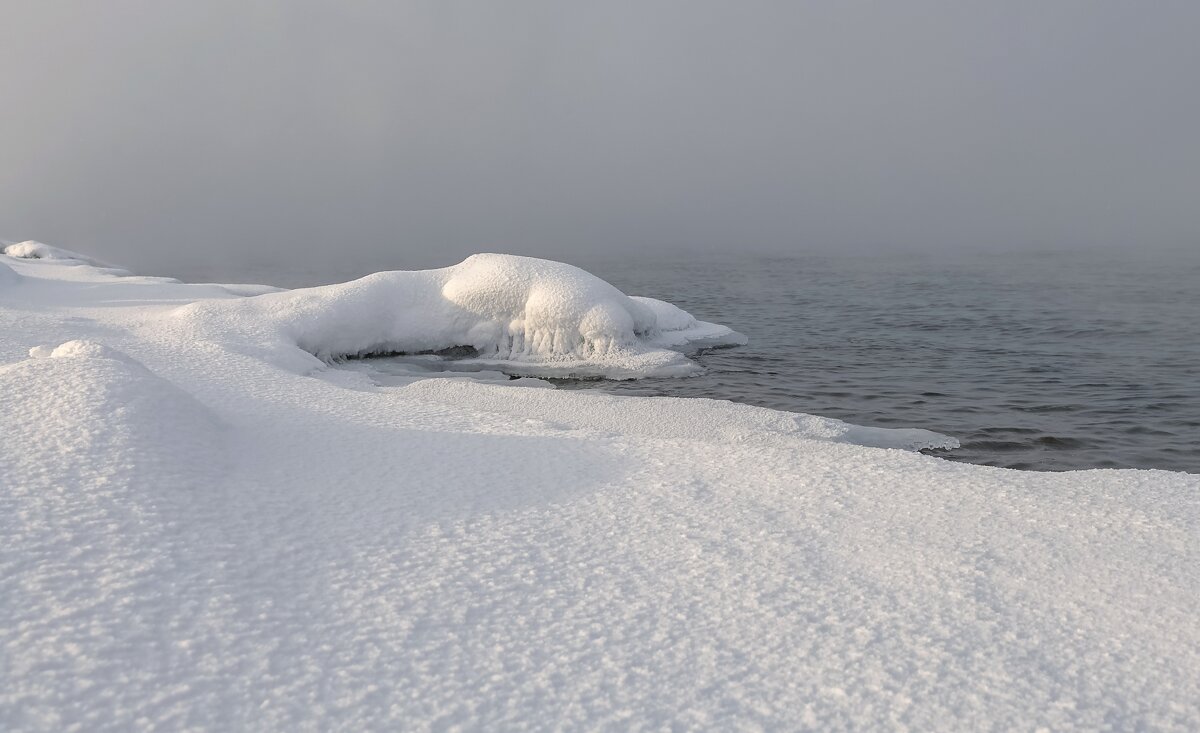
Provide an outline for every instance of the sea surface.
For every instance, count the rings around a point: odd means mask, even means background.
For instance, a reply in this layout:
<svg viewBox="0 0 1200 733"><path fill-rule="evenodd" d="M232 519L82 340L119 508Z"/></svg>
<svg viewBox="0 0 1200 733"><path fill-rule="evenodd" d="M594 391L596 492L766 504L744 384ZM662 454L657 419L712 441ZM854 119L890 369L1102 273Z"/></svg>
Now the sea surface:
<svg viewBox="0 0 1200 733"><path fill-rule="evenodd" d="M958 437L961 449L929 452L956 461L1019 469L1056 471L1092 468L1155 468L1200 473L1200 253L1149 257L1047 254L997 256L732 258L708 261L597 261L588 268L626 292L669 300L702 319L728 324L750 338L747 346L696 355L706 372L695 378L561 384L616 393L708 397L839 418L856 424L886 427L920 427Z"/></svg>
<svg viewBox="0 0 1200 733"><path fill-rule="evenodd" d="M865 256L602 258L574 262L629 293L671 301L699 318L731 326L749 337L748 346L697 353L705 373L692 378L625 381L555 380L559 387L625 394L715 398L842 419L859 425L924 428L958 437L961 449L929 452L951 460L1016 469L1054 471L1095 468L1154 468L1200 473L1200 252L1153 256L1076 254L922 257ZM288 273L255 273L260 281L289 286L307 283Z"/></svg>

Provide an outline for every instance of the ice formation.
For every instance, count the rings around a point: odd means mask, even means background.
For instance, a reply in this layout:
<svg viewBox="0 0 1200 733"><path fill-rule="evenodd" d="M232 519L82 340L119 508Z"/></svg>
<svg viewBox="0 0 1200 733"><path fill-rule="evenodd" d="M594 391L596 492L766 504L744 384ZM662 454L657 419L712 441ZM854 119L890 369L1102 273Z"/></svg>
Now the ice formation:
<svg viewBox="0 0 1200 733"><path fill-rule="evenodd" d="M708 400L624 397L462 379L403 379L381 384L366 373L324 367L313 354L468 344L529 358L607 359L607 349L653 352L662 338L705 327L665 305L630 299L569 269L486 258L432 273L387 273L339 286L287 293L121 276L73 261L0 257L22 280L0 294L0 730L1038 730L1200 730L1200 541L1200 476L1153 471L1021 472L957 464L899 449L946 440L926 431L871 430L820 418ZM548 285L571 281L583 289L579 298Z"/></svg>
<svg viewBox="0 0 1200 733"><path fill-rule="evenodd" d="M599 278L568 264L511 255L477 254L459 264L438 270L382 272L347 283L263 295L253 299L198 303L182 308L179 317L194 324L199 332L243 330L260 343L280 347L295 346L324 360L372 354L433 352L454 350L510 372L551 376L560 375L626 377L692 374L696 366L673 347L743 344L745 338L725 326L698 321L675 306L648 298L631 298Z"/></svg>

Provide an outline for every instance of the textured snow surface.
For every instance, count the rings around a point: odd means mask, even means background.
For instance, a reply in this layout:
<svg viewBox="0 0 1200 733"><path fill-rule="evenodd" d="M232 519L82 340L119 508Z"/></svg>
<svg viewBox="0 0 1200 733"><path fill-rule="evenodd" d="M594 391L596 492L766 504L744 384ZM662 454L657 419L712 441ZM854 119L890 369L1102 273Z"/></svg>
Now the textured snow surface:
<svg viewBox="0 0 1200 733"><path fill-rule="evenodd" d="M1200 478L1153 470L1040 474L970 466L860 443L911 446L942 437L922 432L873 431L827 420L711 401L621 397L456 379L405 379L382 385L367 373L330 368L294 344L343 350L391 347L397 330L366 317L388 312L416 323L422 314L394 307L416 275L387 273L333 288L244 297L261 289L171 283L56 260L1 258L22 280L0 292L0 725L2 730L762 730L1197 730L1200 726ZM639 309L595 285L587 299L552 294L559 344L634 336L634 348L656 348L636 334L661 307ZM464 333L491 322L528 335L539 315L520 329L501 323L532 294L493 307L472 286L458 292ZM433 293L455 278L440 271Z"/></svg>

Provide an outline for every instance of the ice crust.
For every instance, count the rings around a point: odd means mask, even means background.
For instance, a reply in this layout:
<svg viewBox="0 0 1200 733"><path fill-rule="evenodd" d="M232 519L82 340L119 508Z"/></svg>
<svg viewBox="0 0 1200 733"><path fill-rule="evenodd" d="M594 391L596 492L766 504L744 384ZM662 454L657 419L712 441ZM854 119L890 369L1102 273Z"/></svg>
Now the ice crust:
<svg viewBox="0 0 1200 733"><path fill-rule="evenodd" d="M925 431L881 430L723 402L516 388L494 380L394 378L328 366L295 344L339 350L391 345L417 321L463 333L498 323L533 298L534 285L493 311L470 286L425 320L396 302L435 303L454 273L379 276L326 289L281 293L126 276L75 261L0 257L21 279L0 293L0 730L1166 730L1200 730L1200 476L1155 471L1020 472L957 464L899 449L945 438ZM539 306L557 324L575 324L557 343L633 333L633 348L655 349L654 338L695 328L684 316L644 300L642 310L595 284L588 300L549 298ZM392 319L364 326L361 315Z"/></svg>
<svg viewBox="0 0 1200 733"><path fill-rule="evenodd" d="M745 338L725 326L700 322L673 305L646 298L630 298L603 280L573 266L541 259L495 254L477 254L454 266L436 270L381 272L349 283L268 294L246 300L198 303L181 309L180 318L191 321L199 332L241 330L267 345L295 346L323 360L372 354L433 352L464 347L474 351L475 360L516 373L544 376L606 376L613 378L693 374L697 366L673 348L697 345L729 345L743 343Z"/></svg>

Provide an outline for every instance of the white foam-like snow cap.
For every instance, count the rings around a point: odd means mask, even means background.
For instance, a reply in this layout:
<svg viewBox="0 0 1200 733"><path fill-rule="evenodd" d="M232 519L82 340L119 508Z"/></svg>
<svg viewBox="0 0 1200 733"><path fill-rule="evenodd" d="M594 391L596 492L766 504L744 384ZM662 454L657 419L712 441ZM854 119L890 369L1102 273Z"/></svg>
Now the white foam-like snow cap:
<svg viewBox="0 0 1200 733"><path fill-rule="evenodd" d="M3 253L8 256L21 259L40 259L57 261L63 264L74 263L79 263L102 268L112 268L112 264L71 251L52 246L35 240L28 240L19 243L8 245L3 249Z"/></svg>
<svg viewBox="0 0 1200 733"><path fill-rule="evenodd" d="M3 252L6 256L25 259L70 259L60 255L57 249L33 240L32 240L22 242L5 246Z"/></svg>
<svg viewBox="0 0 1200 733"><path fill-rule="evenodd" d="M198 323L235 323L261 339L287 341L324 360L370 354L432 352L468 346L476 360L495 363L507 371L543 375L584 375L622 378L693 373L696 365L674 349L688 344L727 345L744 343L744 337L724 326L698 321L675 306L651 299L629 297L610 284L574 266L547 260L500 254L476 254L453 266L436 270L380 272L349 283L268 294L236 301L211 302L185 307L180 314Z"/></svg>

